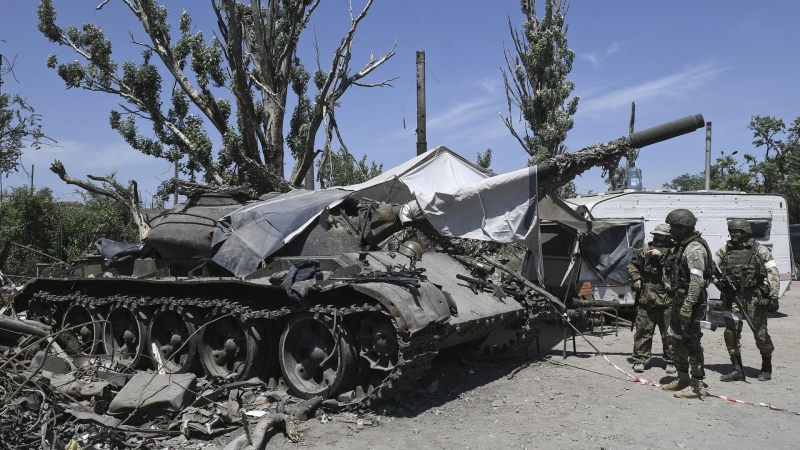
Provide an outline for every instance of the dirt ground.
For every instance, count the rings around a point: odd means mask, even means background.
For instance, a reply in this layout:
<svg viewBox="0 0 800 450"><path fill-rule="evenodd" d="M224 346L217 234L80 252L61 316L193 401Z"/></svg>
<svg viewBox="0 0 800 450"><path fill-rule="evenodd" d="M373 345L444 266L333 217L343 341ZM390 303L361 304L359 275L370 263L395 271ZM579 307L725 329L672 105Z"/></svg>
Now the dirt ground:
<svg viewBox="0 0 800 450"><path fill-rule="evenodd" d="M340 415L329 421L313 419L298 426L302 438L299 444L288 441L280 430L271 432L267 448L290 449L305 447L355 450L413 448L474 449L504 448L515 449L714 449L749 448L800 449L795 432L800 424L800 387L794 375L800 371L800 361L795 350L800 343L797 320L800 315L800 289L796 286L783 297L780 310L769 319L769 330L776 347L773 362L773 379L767 383L756 380L761 360L751 332L745 328L742 341L747 382L722 383L718 377L731 369L721 330L704 333L707 392L757 404L751 406L708 396L705 401L678 399L657 387L637 384L597 355L583 339L577 338L577 354L562 358L563 330L549 324L541 334L540 351L531 345L527 359L522 356L491 362L474 362L468 353L442 350L420 390L378 407L373 413L360 416L375 424L360 431L339 419L355 419L356 415ZM586 332L586 337L616 364L633 375L628 359L633 344L630 328L621 325L617 336L607 327L603 336ZM659 339L654 340L653 365L642 376L661 384L674 379L664 373ZM219 448L242 431L218 439L215 443L186 443L188 448ZM509 380L506 376L526 362L531 363ZM772 410L760 403L790 411Z"/></svg>

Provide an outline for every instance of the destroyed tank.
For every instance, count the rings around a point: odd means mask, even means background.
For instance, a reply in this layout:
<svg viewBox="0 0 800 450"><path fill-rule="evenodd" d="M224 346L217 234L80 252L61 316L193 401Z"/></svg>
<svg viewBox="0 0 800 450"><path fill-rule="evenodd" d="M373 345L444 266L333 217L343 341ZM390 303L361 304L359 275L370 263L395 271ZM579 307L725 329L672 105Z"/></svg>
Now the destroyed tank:
<svg viewBox="0 0 800 450"><path fill-rule="evenodd" d="M425 209L448 200L475 199L464 191L434 194L424 206L420 196L406 195L402 204L390 200L380 204L357 187L316 191L295 191L256 202L243 191L198 195L151 220L147 242L111 254L101 247L104 258L86 260L27 283L14 300L18 310L27 308L28 319L41 321L57 330L72 330L82 353L104 355L128 370L147 369L245 380L258 377L272 385L283 382L297 396L335 398L342 404L361 407L386 399L420 378L440 349L478 340L502 326L514 332L510 350L528 348L544 321L565 314L565 305L535 282L525 279L487 251L484 242L472 240L476 233L457 234L468 204L455 204L459 217L434 217ZM626 137L558 156L529 169L487 179L482 186L490 192L503 188L526 197L516 218L524 234L535 226L535 202L593 166L615 167L631 148L640 148L694 131L705 124L700 114L650 128ZM515 190L513 180L522 180L525 190ZM514 222L507 213L498 223ZM478 220L484 227L489 220L481 216Z"/></svg>

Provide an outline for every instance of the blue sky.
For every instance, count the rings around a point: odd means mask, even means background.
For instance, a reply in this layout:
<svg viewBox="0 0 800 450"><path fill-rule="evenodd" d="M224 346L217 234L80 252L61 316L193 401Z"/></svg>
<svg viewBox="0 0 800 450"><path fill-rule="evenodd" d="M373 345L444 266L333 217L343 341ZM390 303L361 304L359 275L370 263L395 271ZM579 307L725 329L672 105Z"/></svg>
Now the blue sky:
<svg viewBox="0 0 800 450"><path fill-rule="evenodd" d="M796 26L800 2L774 1L572 1L567 15L569 46L577 52L571 77L581 102L566 144L572 151L627 134L631 102L636 101L636 129L701 112L713 125L712 150L715 158L722 151L753 152L751 131L746 128L752 115L775 116L789 123L799 116L800 28ZM376 0L357 33L352 66L359 69L372 54L385 55L397 39L396 56L363 81L369 83L396 76L393 88L350 88L336 113L347 146L358 157L365 155L389 168L415 156L415 51L426 51L428 134L429 149L442 144L473 160L478 151L493 148L492 169L501 174L524 166L528 157L502 123L499 114L508 112L500 68L505 66L502 43L510 44L508 21L520 29L523 19L517 0L405 1ZM59 142L59 147L26 152L22 161L28 169L35 164L35 185L50 187L63 198L74 198L73 189L47 170L53 159L60 159L74 178L116 172L120 180L137 179L147 198L172 172L170 163L140 154L129 147L108 124L109 111L117 107L117 99L107 94L67 89L54 71L44 67L48 55L55 52L61 62L77 59L71 52L48 42L37 30L36 0L0 0L0 52L11 58L16 53L15 80L8 75L2 90L25 96L43 117L44 131ZM138 58L141 48L129 44L129 31L142 40L144 32L120 0L113 0L100 11L94 10L100 0L55 0L60 26L96 23L105 30L119 61ZM703 171L706 133L698 132L644 149L638 161L646 188L656 189L680 174ZM319 38L323 68L349 25L345 0L324 0L300 42L299 56L312 69L314 64L313 34ZM211 35L212 20L207 1L165 0L175 21L184 8L196 17L196 26ZM579 192L606 190L597 168L576 179ZM29 184L29 176L22 172L3 177L3 187ZM359 11L365 0L356 0L353 7Z"/></svg>

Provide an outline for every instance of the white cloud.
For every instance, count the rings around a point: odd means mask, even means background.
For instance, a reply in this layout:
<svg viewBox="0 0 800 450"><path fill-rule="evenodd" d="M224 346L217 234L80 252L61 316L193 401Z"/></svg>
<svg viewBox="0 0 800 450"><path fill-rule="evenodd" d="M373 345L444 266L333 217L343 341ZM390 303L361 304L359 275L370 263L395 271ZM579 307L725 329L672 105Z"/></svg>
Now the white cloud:
<svg viewBox="0 0 800 450"><path fill-rule="evenodd" d="M493 98L480 97L476 97L464 102L458 103L443 111L436 114L426 123L429 130L446 130L456 128L462 128L469 123L496 111L497 104L497 100Z"/></svg>
<svg viewBox="0 0 800 450"><path fill-rule="evenodd" d="M583 60L588 61L591 65L596 67L601 62L607 58L611 55L619 52L620 48L619 44L617 42L613 42L606 50L605 53L599 54L593 51L594 52L585 53L580 55Z"/></svg>
<svg viewBox="0 0 800 450"><path fill-rule="evenodd" d="M658 79L642 83L638 85L622 88L594 98L590 97L582 97L578 114L596 114L629 106L631 101L641 102L646 99L661 98L675 98L695 90L712 79L725 69L717 67L711 62L700 66L692 67L671 75Z"/></svg>

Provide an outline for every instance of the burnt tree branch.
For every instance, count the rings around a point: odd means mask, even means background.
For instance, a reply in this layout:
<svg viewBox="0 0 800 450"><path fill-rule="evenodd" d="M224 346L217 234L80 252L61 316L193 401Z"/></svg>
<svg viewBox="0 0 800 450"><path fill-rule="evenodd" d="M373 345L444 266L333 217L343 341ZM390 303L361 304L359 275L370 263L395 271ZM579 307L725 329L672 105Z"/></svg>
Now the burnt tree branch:
<svg viewBox="0 0 800 450"><path fill-rule="evenodd" d="M90 175L86 176L91 180L100 182L111 187L110 189L103 187L91 182L69 176L62 162L56 159L51 165L50 170L54 173L58 175L60 179L68 184L77 186L87 191L110 198L125 205L129 210L136 226L139 231L140 239L145 239L149 233L150 227L141 208L137 191L138 190L135 180L132 191L119 184L117 181L109 177L102 177Z"/></svg>

